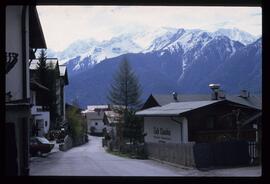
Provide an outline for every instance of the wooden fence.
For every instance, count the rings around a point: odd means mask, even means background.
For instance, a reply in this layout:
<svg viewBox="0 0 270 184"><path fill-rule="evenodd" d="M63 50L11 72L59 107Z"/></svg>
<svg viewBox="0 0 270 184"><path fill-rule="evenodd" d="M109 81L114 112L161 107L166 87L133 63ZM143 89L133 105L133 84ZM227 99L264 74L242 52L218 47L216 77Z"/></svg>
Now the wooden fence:
<svg viewBox="0 0 270 184"><path fill-rule="evenodd" d="M252 142L242 141L225 141L227 142L205 143L185 143L181 144L171 143L145 143L146 152L149 158L165 161L170 163L192 167L201 168L231 166L235 166L248 165L252 163L252 161L258 157L256 146L256 143Z"/></svg>
<svg viewBox="0 0 270 184"><path fill-rule="evenodd" d="M194 143L184 143L180 144L172 143L168 143L164 144L160 143L145 143L145 146L148 157L172 163L186 166L190 166L194 167L195 165L194 159L193 148Z"/></svg>
<svg viewBox="0 0 270 184"><path fill-rule="evenodd" d="M194 148L194 153L195 163L197 168L221 167L242 166L246 166L250 164L249 147L248 142L246 141L224 141L226 142L208 143L199 143L194 145L193 150Z"/></svg>
<svg viewBox="0 0 270 184"><path fill-rule="evenodd" d="M249 154L251 161L250 159L251 164L257 164L259 157L258 143L257 143L254 141L250 142L248 142L249 150Z"/></svg>

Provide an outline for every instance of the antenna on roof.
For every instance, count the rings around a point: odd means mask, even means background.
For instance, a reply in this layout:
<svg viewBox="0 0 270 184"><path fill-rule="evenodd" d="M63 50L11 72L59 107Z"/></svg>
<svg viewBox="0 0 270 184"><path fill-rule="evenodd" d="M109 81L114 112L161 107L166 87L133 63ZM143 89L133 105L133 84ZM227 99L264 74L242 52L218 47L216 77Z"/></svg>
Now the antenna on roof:
<svg viewBox="0 0 270 184"><path fill-rule="evenodd" d="M212 90L213 91L212 96L212 100L218 100L218 93L220 86L220 84L209 84L209 86Z"/></svg>
<svg viewBox="0 0 270 184"><path fill-rule="evenodd" d="M239 96L243 98L248 98L250 95L249 91L245 90L241 90L240 93L240 95Z"/></svg>
<svg viewBox="0 0 270 184"><path fill-rule="evenodd" d="M173 97L175 101L178 101L178 96L177 92L173 92L172 95L173 93Z"/></svg>

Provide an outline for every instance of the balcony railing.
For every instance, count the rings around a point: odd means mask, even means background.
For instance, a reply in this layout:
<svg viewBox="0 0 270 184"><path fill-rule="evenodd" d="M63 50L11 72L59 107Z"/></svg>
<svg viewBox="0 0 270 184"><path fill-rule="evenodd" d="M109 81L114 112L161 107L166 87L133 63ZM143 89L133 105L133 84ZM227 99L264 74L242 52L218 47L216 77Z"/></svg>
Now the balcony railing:
<svg viewBox="0 0 270 184"><path fill-rule="evenodd" d="M42 106L38 106L34 105L31 109L31 113L34 114L35 114L39 112L48 112L49 110L49 108L47 107Z"/></svg>

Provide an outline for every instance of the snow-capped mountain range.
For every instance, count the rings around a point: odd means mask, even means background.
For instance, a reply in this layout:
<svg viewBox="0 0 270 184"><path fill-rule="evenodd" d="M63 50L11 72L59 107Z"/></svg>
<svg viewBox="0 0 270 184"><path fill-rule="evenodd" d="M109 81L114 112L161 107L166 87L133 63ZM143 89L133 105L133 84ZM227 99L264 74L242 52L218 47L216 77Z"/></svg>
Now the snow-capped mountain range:
<svg viewBox="0 0 270 184"><path fill-rule="evenodd" d="M130 53L137 53L144 52L150 45L155 38L168 33L168 32L177 29L169 28L161 28L159 29L144 30L144 31L140 30L122 34L116 37L111 38L110 40L106 40L99 42L93 39L79 40L71 44L71 45L61 52L55 52L50 49L46 50L49 57L57 57L60 61L61 64L67 63L71 60L77 58L76 63L72 70L75 71L82 69L80 68L85 66L90 67L98 63L107 58L112 58L123 54Z"/></svg>
<svg viewBox="0 0 270 184"><path fill-rule="evenodd" d="M233 29L219 29L214 32L210 32L198 29L194 29L192 30L163 27L161 28L147 30L139 29L132 32L123 33L110 39L99 42L93 39L79 40L71 44L71 45L61 52L55 52L49 49L47 51L48 57L56 57L60 60L60 64L65 63L68 67L71 75L78 73L92 67L96 64L99 63L105 59L112 58L129 53L142 53L155 52L160 50L160 56L166 51L174 52L175 51L183 52L183 54L188 53L188 51L205 47L212 39L219 39L223 36L227 37L231 40L228 44L228 49L232 49L231 56L234 52L234 41L238 41L244 45L246 45L255 41L258 38L244 31L235 28ZM188 66L188 61L183 61L184 69L187 64ZM196 57L200 53L195 53Z"/></svg>
<svg viewBox="0 0 270 184"><path fill-rule="evenodd" d="M81 106L85 106L91 104L104 104L108 103L106 98L109 86L120 62L122 61L124 57L128 59L141 84L143 91L142 98L145 99L152 93L161 94L168 94L174 91L181 93L197 94L210 93L208 83L217 83L221 84L223 90L227 93L237 93L242 89L248 90L252 93L260 94L261 90L262 72L261 39L248 33L235 28L233 29L219 29L213 32L206 31L198 29L182 29L164 27L145 31L141 29L128 32L123 31L111 39L100 42L93 39L80 40L72 44L65 50L57 53L47 49L48 57L56 57L60 60L60 64L65 63L67 66L70 84L66 87L67 93L67 101L72 102L76 97Z"/></svg>

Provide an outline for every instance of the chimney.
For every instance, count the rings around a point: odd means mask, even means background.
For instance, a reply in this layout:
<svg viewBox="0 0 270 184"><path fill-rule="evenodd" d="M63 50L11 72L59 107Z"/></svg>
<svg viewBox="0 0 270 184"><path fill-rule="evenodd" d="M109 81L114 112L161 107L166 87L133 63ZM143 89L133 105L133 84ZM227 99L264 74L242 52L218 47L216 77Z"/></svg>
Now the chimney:
<svg viewBox="0 0 270 184"><path fill-rule="evenodd" d="M112 110L112 104L108 104L108 110Z"/></svg>
<svg viewBox="0 0 270 184"><path fill-rule="evenodd" d="M172 95L173 93L173 99L176 101L178 101L178 96L177 92L173 92Z"/></svg>
<svg viewBox="0 0 270 184"><path fill-rule="evenodd" d="M221 88L218 92L218 99L225 99L226 98L224 90L221 90Z"/></svg>
<svg viewBox="0 0 270 184"><path fill-rule="evenodd" d="M220 84L209 84L209 86L213 92L211 95L211 99L214 100L218 100L218 94L220 86Z"/></svg>
<svg viewBox="0 0 270 184"><path fill-rule="evenodd" d="M245 98L245 99L249 97L249 92L246 90L241 90L240 93L240 97Z"/></svg>

